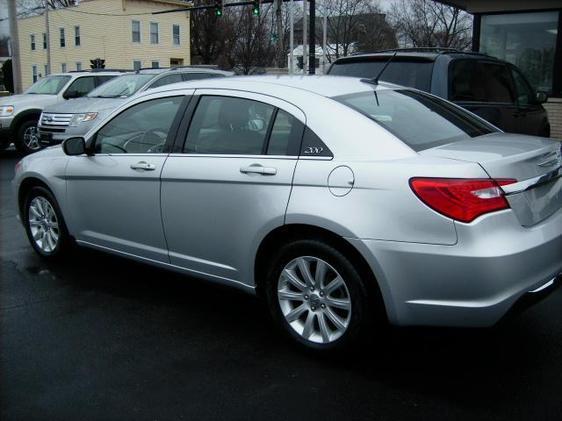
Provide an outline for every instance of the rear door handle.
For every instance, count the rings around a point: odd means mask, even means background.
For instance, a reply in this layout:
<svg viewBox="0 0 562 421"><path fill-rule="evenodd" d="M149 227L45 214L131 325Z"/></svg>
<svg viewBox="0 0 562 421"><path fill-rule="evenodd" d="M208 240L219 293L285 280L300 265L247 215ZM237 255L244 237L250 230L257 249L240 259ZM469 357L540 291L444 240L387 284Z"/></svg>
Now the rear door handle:
<svg viewBox="0 0 562 421"><path fill-rule="evenodd" d="M244 174L254 174L267 175L271 176L277 174L277 169L272 167L264 167L258 164L259 165L252 165L245 167L240 168L240 172Z"/></svg>
<svg viewBox="0 0 562 421"><path fill-rule="evenodd" d="M134 170L154 171L156 168L156 166L145 161L141 161L139 162L131 165L130 168Z"/></svg>

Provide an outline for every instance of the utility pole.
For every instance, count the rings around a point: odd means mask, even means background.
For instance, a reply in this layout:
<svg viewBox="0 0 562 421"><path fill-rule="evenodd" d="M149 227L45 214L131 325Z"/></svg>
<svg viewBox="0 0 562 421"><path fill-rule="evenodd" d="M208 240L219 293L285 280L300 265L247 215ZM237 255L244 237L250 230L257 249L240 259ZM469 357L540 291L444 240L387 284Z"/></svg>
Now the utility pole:
<svg viewBox="0 0 562 421"><path fill-rule="evenodd" d="M276 0L275 3L276 11L275 9L276 17L276 27L277 37L276 44L277 42L276 68L285 68L285 58L286 56L284 48L284 41L282 19L282 0Z"/></svg>
<svg viewBox="0 0 562 421"><path fill-rule="evenodd" d="M9 28L10 26L10 38L12 54L12 68L14 87L14 93L21 93L22 89L21 76L20 63L19 42L17 18L17 13L16 0L8 0Z"/></svg>
<svg viewBox="0 0 562 421"><path fill-rule="evenodd" d="M323 51L322 58L323 56L322 65L322 73L326 75L327 53L327 25L328 13L326 8L324 8L323 19L323 36L322 45Z"/></svg>
<svg viewBox="0 0 562 421"><path fill-rule="evenodd" d="M307 31L308 27L307 16L307 0L303 0L303 33L302 46L303 68L303 74L306 74L308 67L307 40Z"/></svg>
<svg viewBox="0 0 562 421"><path fill-rule="evenodd" d="M47 75L51 74L51 57L50 40L50 36L49 13L49 4L47 0L44 0L45 6L45 23L46 45L46 55Z"/></svg>
<svg viewBox="0 0 562 421"><path fill-rule="evenodd" d="M316 17L316 7L315 0L309 0L310 6L310 19L309 52L309 74L314 75L316 72L316 46L315 37L316 33L315 29L316 29L315 25Z"/></svg>
<svg viewBox="0 0 562 421"><path fill-rule="evenodd" d="M290 28L289 43L289 47L290 51L289 54L289 73L291 76L294 72L294 1L292 0L290 2L290 9L289 22Z"/></svg>

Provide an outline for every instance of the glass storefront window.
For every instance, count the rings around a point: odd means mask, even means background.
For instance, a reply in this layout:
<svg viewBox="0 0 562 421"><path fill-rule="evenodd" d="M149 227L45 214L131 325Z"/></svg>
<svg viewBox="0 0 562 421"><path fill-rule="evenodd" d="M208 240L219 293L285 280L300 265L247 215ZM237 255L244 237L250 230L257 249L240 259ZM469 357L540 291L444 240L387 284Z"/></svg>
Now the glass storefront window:
<svg viewBox="0 0 562 421"><path fill-rule="evenodd" d="M552 94L554 68L559 12L552 12L520 13L491 15L483 15L481 21L480 51L512 63L519 67L536 90Z"/></svg>

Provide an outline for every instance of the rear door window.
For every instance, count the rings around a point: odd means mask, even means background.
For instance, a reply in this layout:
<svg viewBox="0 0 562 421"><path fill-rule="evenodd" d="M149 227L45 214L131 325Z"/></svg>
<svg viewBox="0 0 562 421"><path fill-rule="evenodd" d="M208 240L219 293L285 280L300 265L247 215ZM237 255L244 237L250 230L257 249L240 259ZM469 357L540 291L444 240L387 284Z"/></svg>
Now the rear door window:
<svg viewBox="0 0 562 421"><path fill-rule="evenodd" d="M429 92L431 87L431 82L433 66L433 61L418 61L412 60L408 61L395 57L382 74L380 80L404 86L411 87ZM385 57L384 61L379 59L370 61L346 61L336 62L329 70L329 75L334 75L365 78L373 78L377 76L389 59Z"/></svg>
<svg viewBox="0 0 562 421"><path fill-rule="evenodd" d="M511 104L515 103L515 94L511 76L508 67L502 63L498 63L475 60L455 60L451 65L450 78L451 76L450 95L450 100L454 101L463 102L502 103Z"/></svg>

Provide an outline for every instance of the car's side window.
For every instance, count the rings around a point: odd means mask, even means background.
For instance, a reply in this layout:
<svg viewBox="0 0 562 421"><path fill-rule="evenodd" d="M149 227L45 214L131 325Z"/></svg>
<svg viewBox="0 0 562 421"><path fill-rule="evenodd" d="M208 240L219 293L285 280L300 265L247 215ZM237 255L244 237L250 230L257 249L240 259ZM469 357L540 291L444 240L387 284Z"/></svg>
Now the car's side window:
<svg viewBox="0 0 562 421"><path fill-rule="evenodd" d="M168 75L161 78L157 80L149 86L151 87L149 88L154 88L174 83L181 82L183 81L181 74L177 73L169 75Z"/></svg>
<svg viewBox="0 0 562 421"><path fill-rule="evenodd" d="M126 110L117 116L107 124L96 134L95 149L97 153L109 153L113 154L128 153L162 153L175 117L184 97L176 96L152 100L137 104Z"/></svg>
<svg viewBox="0 0 562 421"><path fill-rule="evenodd" d="M511 104L515 102L515 95L511 77L508 69L506 65L486 62L480 62L477 68L478 82L473 85L475 89L479 89L485 102L500 103L509 103Z"/></svg>
<svg viewBox="0 0 562 421"><path fill-rule="evenodd" d="M87 77L81 77L76 79L68 88L64 94L65 98L76 98L81 97L87 94L95 88L95 78L89 76Z"/></svg>
<svg viewBox="0 0 562 421"><path fill-rule="evenodd" d="M271 123L274 116L275 107L261 102L242 98L215 96L202 96L193 116L185 143L184 152L194 154L223 154L256 155L263 154Z"/></svg>
<svg viewBox="0 0 562 421"><path fill-rule="evenodd" d="M184 73L182 76L184 81L198 80L205 79L223 77L223 76L219 74L203 73Z"/></svg>
<svg viewBox="0 0 562 421"><path fill-rule="evenodd" d="M518 70L512 68L512 72L516 90L517 92L517 101L518 105L523 106L528 105L533 102L534 98L534 93L532 89L522 75Z"/></svg>
<svg viewBox="0 0 562 421"><path fill-rule="evenodd" d="M292 115L282 110L278 110L276 114L275 121L272 128L267 148L267 155L298 155L298 150L302 136L304 127L302 123Z"/></svg>

